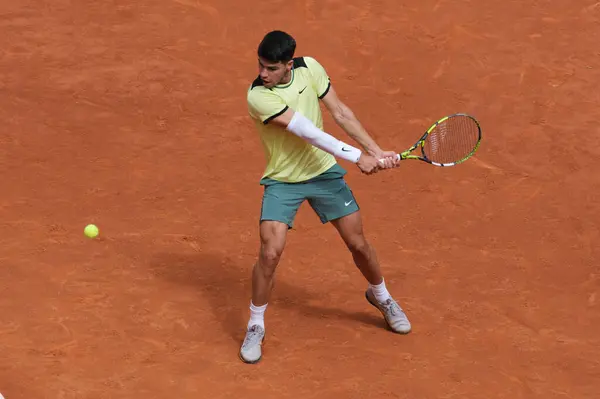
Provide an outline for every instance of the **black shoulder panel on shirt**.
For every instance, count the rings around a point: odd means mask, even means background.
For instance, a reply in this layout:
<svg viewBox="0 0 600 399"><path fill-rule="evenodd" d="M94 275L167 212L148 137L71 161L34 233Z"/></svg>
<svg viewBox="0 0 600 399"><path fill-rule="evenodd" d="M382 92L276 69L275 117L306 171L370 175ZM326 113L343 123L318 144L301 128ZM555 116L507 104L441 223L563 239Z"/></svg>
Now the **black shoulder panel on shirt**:
<svg viewBox="0 0 600 399"><path fill-rule="evenodd" d="M259 76L253 82L251 88L252 89L258 86L263 86L263 83Z"/></svg>
<svg viewBox="0 0 600 399"><path fill-rule="evenodd" d="M304 60L304 57L297 57L293 59L293 67L296 68L302 68L300 67L308 68L307 65Z"/></svg>

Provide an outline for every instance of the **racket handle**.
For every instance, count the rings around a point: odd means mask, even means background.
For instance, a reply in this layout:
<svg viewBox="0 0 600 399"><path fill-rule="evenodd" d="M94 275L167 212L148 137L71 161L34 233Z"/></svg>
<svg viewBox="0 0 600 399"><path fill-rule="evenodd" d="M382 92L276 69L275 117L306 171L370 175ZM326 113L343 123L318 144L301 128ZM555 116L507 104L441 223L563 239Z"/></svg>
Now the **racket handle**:
<svg viewBox="0 0 600 399"><path fill-rule="evenodd" d="M401 160L401 155L399 154L396 155L397 160ZM384 162L384 159L379 159L379 162L382 163Z"/></svg>

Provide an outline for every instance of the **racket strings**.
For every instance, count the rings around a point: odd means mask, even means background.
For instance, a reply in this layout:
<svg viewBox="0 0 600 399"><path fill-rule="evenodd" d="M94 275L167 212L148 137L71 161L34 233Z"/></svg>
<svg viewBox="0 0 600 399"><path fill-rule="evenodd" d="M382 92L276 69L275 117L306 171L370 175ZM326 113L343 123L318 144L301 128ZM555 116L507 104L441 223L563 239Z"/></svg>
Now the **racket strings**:
<svg viewBox="0 0 600 399"><path fill-rule="evenodd" d="M479 128L476 122L468 116L455 116L447 119L439 124L428 134L423 145L423 154L430 160L437 163L448 164L458 162L469 156L475 148L479 140Z"/></svg>

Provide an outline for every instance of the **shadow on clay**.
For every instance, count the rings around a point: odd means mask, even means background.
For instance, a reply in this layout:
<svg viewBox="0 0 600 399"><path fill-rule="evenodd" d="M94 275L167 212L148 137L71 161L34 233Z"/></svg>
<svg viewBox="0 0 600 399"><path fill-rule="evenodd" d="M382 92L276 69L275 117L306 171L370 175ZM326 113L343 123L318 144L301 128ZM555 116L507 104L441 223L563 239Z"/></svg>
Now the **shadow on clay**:
<svg viewBox="0 0 600 399"><path fill-rule="evenodd" d="M252 265L241 265L230 257L212 253L192 254L162 253L155 257L151 265L152 272L157 276L173 283L194 286L201 292L221 326L222 331L227 334L236 342L243 340L246 326L249 316L249 307L251 296L251 275ZM294 286L280 279L276 279L271 306L284 308L301 316L323 319L339 319L366 324L382 328L386 328L385 320L374 310L370 312L349 312L340 307L327 307L306 303L315 296L301 287ZM364 306L370 306L366 301Z"/></svg>

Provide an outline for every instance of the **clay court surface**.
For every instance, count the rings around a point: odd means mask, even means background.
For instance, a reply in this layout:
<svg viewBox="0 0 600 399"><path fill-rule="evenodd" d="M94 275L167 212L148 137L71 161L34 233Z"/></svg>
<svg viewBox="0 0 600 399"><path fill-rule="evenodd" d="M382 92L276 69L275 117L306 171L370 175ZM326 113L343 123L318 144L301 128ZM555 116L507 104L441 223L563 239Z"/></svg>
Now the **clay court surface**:
<svg viewBox="0 0 600 399"><path fill-rule="evenodd" d="M275 1L266 2L178 0L104 1L2 1L0 7L0 119L0 391L7 399L138 398L595 398L600 390L599 163L600 4L594 0L548 1ZM485 137L477 156L458 167L443 169L408 161L398 169L364 177L356 167L341 160L363 211L366 232L379 254L390 291L402 303L414 326L411 334L401 337L386 330L381 315L364 300L365 283L332 226L322 225L306 204L301 209L280 266L274 296L266 313L267 335L263 361L255 366L243 364L237 356L249 313L250 273L258 247L257 221L262 191L258 183L264 164L261 147L246 112L245 91L257 74L255 49L262 36L270 29L285 29L298 39L298 55L313 55L328 69L333 85L383 147L403 151L435 120L448 113L467 112L480 119ZM82 228L89 223L99 225L99 239L85 239ZM343 139L343 132L326 116L327 130Z"/></svg>

